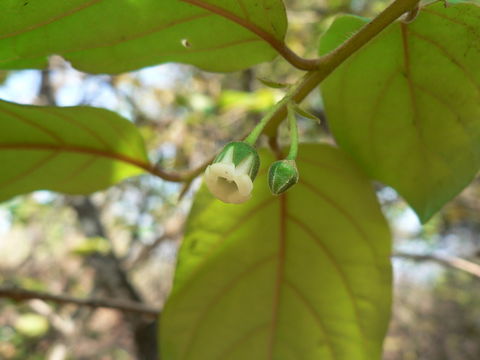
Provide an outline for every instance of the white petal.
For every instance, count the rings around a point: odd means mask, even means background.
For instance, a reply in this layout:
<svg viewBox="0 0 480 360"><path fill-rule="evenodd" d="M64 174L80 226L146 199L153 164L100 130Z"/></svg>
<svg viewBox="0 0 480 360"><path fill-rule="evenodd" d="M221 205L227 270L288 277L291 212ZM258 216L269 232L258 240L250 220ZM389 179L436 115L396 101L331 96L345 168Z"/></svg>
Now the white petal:
<svg viewBox="0 0 480 360"><path fill-rule="evenodd" d="M236 174L235 180L234 180L236 184L238 189L238 193L242 195L243 196L249 196L251 192L253 189L253 184L251 179L247 174L243 174L241 175Z"/></svg>
<svg viewBox="0 0 480 360"><path fill-rule="evenodd" d="M216 163L209 166L205 172L204 178L207 186L211 193L216 197L224 202L228 202L229 197L232 192L236 192L237 190L236 184L233 182L235 174L233 164L228 164Z"/></svg>
<svg viewBox="0 0 480 360"><path fill-rule="evenodd" d="M224 202L231 203L241 203L246 201L250 198L253 185L250 177L246 174L238 174L232 164L216 163L207 167L204 178L208 188L213 195Z"/></svg>

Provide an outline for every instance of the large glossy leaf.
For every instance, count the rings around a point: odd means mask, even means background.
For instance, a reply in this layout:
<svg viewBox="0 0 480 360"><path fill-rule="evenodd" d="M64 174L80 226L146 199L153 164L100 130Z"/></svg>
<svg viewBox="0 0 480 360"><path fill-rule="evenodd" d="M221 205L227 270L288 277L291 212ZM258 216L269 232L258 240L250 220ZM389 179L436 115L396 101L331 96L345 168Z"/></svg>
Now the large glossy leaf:
<svg viewBox="0 0 480 360"><path fill-rule="evenodd" d="M165 62L181 62L195 65L207 70L220 71L238 70L273 58L276 53L269 44L277 45L282 43L287 23L282 0L66 0L1 0L0 5L0 69L44 67L47 55L58 54L66 58L78 69L94 73L117 73Z"/></svg>
<svg viewBox="0 0 480 360"><path fill-rule="evenodd" d="M425 222L446 202L458 193L472 180L480 164L480 7L473 4L458 3L445 6L442 0L424 7L412 24L396 23L392 25L340 67L326 80L322 87L327 114L334 134L340 146L347 150L371 176L397 189L414 208L421 219ZM335 22L322 41L321 51L325 52L336 46L363 23L359 18L341 17Z"/></svg>
<svg viewBox="0 0 480 360"><path fill-rule="evenodd" d="M110 186L127 177L142 173L150 167L146 155L143 142L134 125L112 112L106 110L88 107L59 108L21 105L0 101L0 163L2 167L0 174L0 202L15 195L37 190L52 190L72 194L80 194L89 193Z"/></svg>
<svg viewBox="0 0 480 360"><path fill-rule="evenodd" d="M391 290L390 253L390 238L388 229L368 180L341 151L326 145L301 146L299 162L300 182L283 196L275 197L269 193L264 169L257 178L252 199L243 205L228 205L215 200L204 189L199 192L190 215L184 241L179 256L174 288L162 316L161 349L165 360L287 360L291 359L314 360L344 359L367 360L380 359L381 347L389 318ZM265 169L275 159L265 153L261 158Z"/></svg>

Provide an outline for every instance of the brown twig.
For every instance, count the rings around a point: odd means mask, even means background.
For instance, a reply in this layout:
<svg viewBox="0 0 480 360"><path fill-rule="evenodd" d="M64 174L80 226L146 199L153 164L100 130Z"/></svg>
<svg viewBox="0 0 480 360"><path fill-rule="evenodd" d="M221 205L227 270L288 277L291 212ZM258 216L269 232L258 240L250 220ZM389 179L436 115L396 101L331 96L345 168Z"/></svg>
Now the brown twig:
<svg viewBox="0 0 480 360"><path fill-rule="evenodd" d="M143 304L130 301L122 301L111 299L83 299L65 295L58 295L22 289L17 287L0 287L0 298L7 298L16 301L25 301L35 299L54 302L58 304L73 304L79 306L85 306L93 308L107 308L117 310L124 312L136 313L155 318L159 316L161 310Z"/></svg>
<svg viewBox="0 0 480 360"><path fill-rule="evenodd" d="M435 262L439 264L457 269L468 273L476 277L480 278L480 264L475 263L455 256L442 255L436 254L414 254L403 252L394 252L393 257L408 259L415 261L430 261Z"/></svg>
<svg viewBox="0 0 480 360"><path fill-rule="evenodd" d="M211 164L215 158L216 155L215 155L205 162L200 166L189 173L187 177L183 181L184 183L182 187L178 197L178 201L182 200L183 198L189 190L191 186L193 181L200 175L204 172L207 167L207 166Z"/></svg>

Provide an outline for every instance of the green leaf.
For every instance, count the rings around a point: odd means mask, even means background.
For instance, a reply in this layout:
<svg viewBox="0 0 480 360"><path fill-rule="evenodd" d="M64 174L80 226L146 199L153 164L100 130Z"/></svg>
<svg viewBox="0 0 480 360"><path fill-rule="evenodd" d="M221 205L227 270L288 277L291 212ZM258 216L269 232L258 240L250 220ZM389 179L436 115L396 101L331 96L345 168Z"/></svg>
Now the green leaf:
<svg viewBox="0 0 480 360"><path fill-rule="evenodd" d="M264 88L259 89L251 92L232 90L226 90L221 92L218 102L222 110L240 109L245 111L260 112L268 111L272 107L275 105L281 95L277 90Z"/></svg>
<svg viewBox="0 0 480 360"><path fill-rule="evenodd" d="M397 189L415 210L424 223L448 201L462 190L474 177L480 165L480 41L480 7L474 4L458 3L445 6L442 0L422 8L417 18L410 24L394 23L335 71L324 83L322 87L326 110L332 131L339 145L351 154L369 175ZM362 25L364 21L351 17L341 17L334 23L322 42L321 53L332 49Z"/></svg>
<svg viewBox="0 0 480 360"><path fill-rule="evenodd" d="M281 0L146 0L139 1L125 0L106 1L96 0L53 0L33 1L1 0L0 5L0 69L32 68L45 67L47 55L57 54L62 56L80 70L95 73L118 73L166 62L179 62L192 64L204 69L214 71L231 71L243 69L258 63L271 60L277 55L272 46L282 46L287 24L285 10Z"/></svg>
<svg viewBox="0 0 480 360"><path fill-rule="evenodd" d="M256 179L253 199L241 205L229 205L212 198L205 189L200 190L192 208L179 258L173 290L162 316L161 347L164 358L170 360L296 359L309 360L351 359L360 360L380 359L382 342L389 321L391 296L390 239L388 227L381 213L369 181L347 156L335 148L319 144L301 146L298 161L300 182L283 196L272 196L268 189L265 168L276 159L264 152L262 158L263 170Z"/></svg>
<svg viewBox="0 0 480 360"><path fill-rule="evenodd" d="M321 123L321 119L319 118L315 115L309 112L302 108L296 103L292 103L293 108L296 114L307 119L313 120L314 121L318 123Z"/></svg>
<svg viewBox="0 0 480 360"><path fill-rule="evenodd" d="M112 251L110 241L102 237L92 237L90 238L85 238L81 243L74 247L71 251L72 254L84 257L86 257L96 253L105 255Z"/></svg>
<svg viewBox="0 0 480 360"><path fill-rule="evenodd" d="M108 187L128 177L140 174L150 169L143 142L134 125L112 112L98 108L82 107L59 108L21 105L0 101L0 163L2 167L0 174L0 202L13 196L36 190L51 190L71 194L87 194Z"/></svg>
<svg viewBox="0 0 480 360"><path fill-rule="evenodd" d="M287 88L291 86L291 84L283 83L270 80L266 78L258 77L257 76L257 80L261 82L264 85L270 88L277 89L283 89Z"/></svg>
<svg viewBox="0 0 480 360"><path fill-rule="evenodd" d="M23 335L30 337L38 337L44 335L49 329L49 324L48 319L41 315L33 313L27 313L19 316L15 323L15 330Z"/></svg>

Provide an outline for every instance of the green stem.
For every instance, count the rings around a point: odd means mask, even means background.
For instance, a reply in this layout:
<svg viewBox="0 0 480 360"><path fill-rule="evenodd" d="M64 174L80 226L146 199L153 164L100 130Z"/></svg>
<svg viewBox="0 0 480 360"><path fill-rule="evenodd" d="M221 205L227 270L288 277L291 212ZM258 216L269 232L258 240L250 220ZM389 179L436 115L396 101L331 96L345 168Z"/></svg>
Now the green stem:
<svg viewBox="0 0 480 360"><path fill-rule="evenodd" d="M296 118L295 111L291 102L287 105L288 113L288 117L290 128L290 137L291 141L289 153L286 159L289 160L295 160L297 156L298 150L298 133L297 122Z"/></svg>
<svg viewBox="0 0 480 360"><path fill-rule="evenodd" d="M339 66L352 55L402 15L418 6L419 0L396 0L374 19L360 29L360 30L334 50L318 59L318 70L308 72L304 77L299 85L295 87L295 91L291 98L294 102L299 103ZM275 136L277 127L285 117L287 112L286 104L281 105L272 117L264 132L270 136Z"/></svg>
<svg viewBox="0 0 480 360"><path fill-rule="evenodd" d="M301 81L300 83L291 87L281 101L280 101L274 106L268 112L255 127L250 134L246 137L244 141L250 145L254 146L259 137L270 120L280 109L288 104L296 92L297 86L301 85Z"/></svg>

